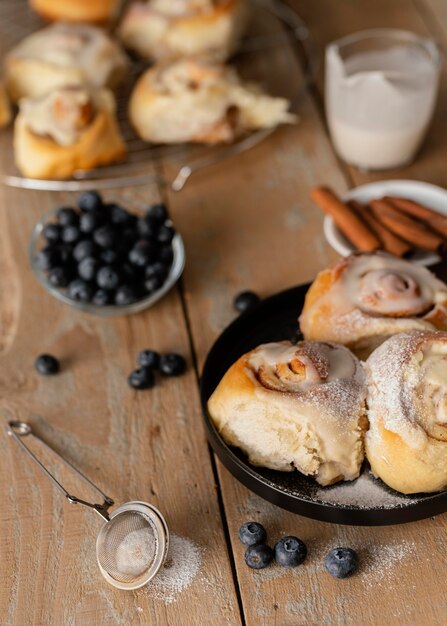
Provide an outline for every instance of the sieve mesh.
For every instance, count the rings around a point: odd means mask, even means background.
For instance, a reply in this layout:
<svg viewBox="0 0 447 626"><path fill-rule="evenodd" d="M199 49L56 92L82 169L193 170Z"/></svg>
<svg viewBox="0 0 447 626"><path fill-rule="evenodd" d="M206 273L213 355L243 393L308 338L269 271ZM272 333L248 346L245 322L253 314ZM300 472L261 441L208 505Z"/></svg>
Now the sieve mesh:
<svg viewBox="0 0 447 626"><path fill-rule="evenodd" d="M158 533L149 517L140 512L133 510L126 510L116 515L107 523L98 537L97 550L97 556L99 564L113 579L125 583L131 583L146 575L153 564L158 552Z"/></svg>

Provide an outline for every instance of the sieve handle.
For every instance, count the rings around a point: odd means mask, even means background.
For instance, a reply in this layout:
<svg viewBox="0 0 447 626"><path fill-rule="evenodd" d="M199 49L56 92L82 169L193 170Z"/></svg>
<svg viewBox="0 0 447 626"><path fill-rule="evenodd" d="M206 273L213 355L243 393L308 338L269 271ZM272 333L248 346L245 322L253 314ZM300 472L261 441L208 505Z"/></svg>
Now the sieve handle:
<svg viewBox="0 0 447 626"><path fill-rule="evenodd" d="M106 520L109 520L108 510L115 502L93 483L68 461L36 435L33 432L31 427L28 423L19 421L9 421L6 428L7 434L12 437L27 454L38 466L45 475L52 481L54 486L64 495L71 504L80 504L93 509L102 517ZM103 504L90 503L69 493L57 479L50 472L21 439L28 436L31 436L45 447L72 471L78 475L83 481L91 487L104 498Z"/></svg>

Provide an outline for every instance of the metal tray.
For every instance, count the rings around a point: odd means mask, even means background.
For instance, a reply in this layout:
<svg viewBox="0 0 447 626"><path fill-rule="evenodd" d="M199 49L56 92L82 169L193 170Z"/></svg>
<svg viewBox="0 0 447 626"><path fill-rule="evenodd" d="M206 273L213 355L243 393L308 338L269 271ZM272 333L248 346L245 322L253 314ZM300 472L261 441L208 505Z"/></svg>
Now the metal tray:
<svg viewBox="0 0 447 626"><path fill-rule="evenodd" d="M356 525L384 525L404 523L426 518L447 511L447 492L406 496L395 492L370 474L368 464L364 465L360 478L355 481L322 488L312 479L298 472L288 473L252 466L241 451L227 445L214 426L207 411L207 401L226 371L241 355L262 343L287 339L295 341L300 338L297 319L304 303L304 297L310 285L305 284L279 293L262 301L252 310L243 314L230 324L217 340L207 356L201 379L201 401L208 440L217 455L224 465L241 483L260 496L276 505L307 517L333 523Z"/></svg>

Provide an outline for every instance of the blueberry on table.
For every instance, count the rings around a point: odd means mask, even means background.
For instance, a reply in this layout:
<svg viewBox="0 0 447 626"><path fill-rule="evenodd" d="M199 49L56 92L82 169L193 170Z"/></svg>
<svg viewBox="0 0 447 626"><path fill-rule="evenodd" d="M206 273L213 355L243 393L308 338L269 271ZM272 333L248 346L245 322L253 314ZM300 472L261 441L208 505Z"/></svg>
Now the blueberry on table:
<svg viewBox="0 0 447 626"><path fill-rule="evenodd" d="M248 547L245 553L245 561L248 566L253 569L262 569L268 566L272 562L273 558L273 550L268 546L264 544L256 544Z"/></svg>
<svg viewBox="0 0 447 626"><path fill-rule="evenodd" d="M37 372L45 376L57 374L60 369L60 365L58 360L54 356L47 354L43 354L38 356L35 362L35 368Z"/></svg>
<svg viewBox="0 0 447 626"><path fill-rule="evenodd" d="M121 306L128 305L136 301L136 293L132 286L128 285L122 285L116 290L115 295L115 304Z"/></svg>
<svg viewBox="0 0 447 626"><path fill-rule="evenodd" d="M327 555L324 562L327 572L336 578L343 579L352 575L356 570L358 566L358 557L355 551L352 548L338 547L330 551Z"/></svg>
<svg viewBox="0 0 447 626"><path fill-rule="evenodd" d="M96 279L98 286L102 289L109 290L113 290L117 288L119 284L120 280L119 272L110 266L102 266L97 273Z"/></svg>
<svg viewBox="0 0 447 626"><path fill-rule="evenodd" d="M146 213L146 217L154 219L157 222L161 224L168 218L168 214L165 204L160 203L150 206Z"/></svg>
<svg viewBox="0 0 447 626"><path fill-rule="evenodd" d="M81 241L76 244L73 250L73 256L77 262L81 262L84 258L96 256L97 248L96 244L91 240L87 239Z"/></svg>
<svg viewBox="0 0 447 626"><path fill-rule="evenodd" d="M103 289L98 289L94 294L91 301L94 305L99 306L105 306L111 304L113 299L112 293Z"/></svg>
<svg viewBox="0 0 447 626"><path fill-rule="evenodd" d="M91 285L85 281L79 278L74 280L70 282L68 286L67 293L68 297L73 300L79 302L88 302L91 300L93 293L93 289Z"/></svg>
<svg viewBox="0 0 447 626"><path fill-rule="evenodd" d="M57 243L61 238L61 226L57 224L47 224L44 228L42 232L43 237L50 243Z"/></svg>
<svg viewBox="0 0 447 626"><path fill-rule="evenodd" d="M62 288L67 286L70 280L70 276L68 270L63 267L58 267L51 269L48 275L48 279L51 285L57 288Z"/></svg>
<svg viewBox="0 0 447 626"><path fill-rule="evenodd" d="M60 254L57 248L50 246L46 246L37 253L35 260L36 265L39 269L44 271L48 271L59 265L61 259Z"/></svg>
<svg viewBox="0 0 447 626"><path fill-rule="evenodd" d="M147 389L154 386L155 382L155 377L153 372L151 368L146 367L142 367L133 371L128 378L128 384L133 388L138 390L142 390Z"/></svg>
<svg viewBox="0 0 447 626"><path fill-rule="evenodd" d="M295 567L303 563L307 555L307 547L303 541L294 536L286 536L277 541L274 547L275 560L278 565L285 567Z"/></svg>
<svg viewBox="0 0 447 626"><path fill-rule="evenodd" d="M100 227L103 222L103 216L99 212L94 211L87 213L83 213L80 218L79 225L80 230L84 233L89 234L93 232Z"/></svg>
<svg viewBox="0 0 447 626"><path fill-rule="evenodd" d="M159 367L162 374L166 376L177 376L182 374L186 369L186 361L181 355L173 353L168 353L170 354L165 354L160 357L160 362Z"/></svg>
<svg viewBox="0 0 447 626"><path fill-rule="evenodd" d="M137 362L141 367L145 367L153 370L158 369L160 361L160 354L153 350L144 350L139 353L137 358Z"/></svg>
<svg viewBox="0 0 447 626"><path fill-rule="evenodd" d="M78 201L78 205L81 210L85 212L96 211L102 208L103 204L100 194L96 191L91 190L84 192L79 196Z"/></svg>
<svg viewBox="0 0 447 626"><path fill-rule="evenodd" d="M77 225L68 225L63 228L61 236L63 242L72 244L78 242L81 236L81 231Z"/></svg>
<svg viewBox="0 0 447 626"><path fill-rule="evenodd" d="M73 209L69 207L61 207L56 211L57 218L59 225L64 227L69 226L77 226L79 223L79 216L77 212Z"/></svg>
<svg viewBox="0 0 447 626"><path fill-rule="evenodd" d="M238 534L239 539L243 544L247 546L251 546L259 544L264 544L267 538L267 534L265 529L263 525L259 523L255 522L245 522L240 528Z"/></svg>
<svg viewBox="0 0 447 626"><path fill-rule="evenodd" d="M105 225L93 231L93 239L100 247L105 248L109 248L113 247L116 242L117 236L115 229L110 225Z"/></svg>
<svg viewBox="0 0 447 626"><path fill-rule="evenodd" d="M244 291L235 296L233 304L236 310L241 313L245 312L251 309L260 302L260 298L257 294L252 291Z"/></svg>
<svg viewBox="0 0 447 626"><path fill-rule="evenodd" d="M99 268L99 263L97 259L93 257L86 257L79 263L78 268L78 273L79 277L86 281L91 281L95 278Z"/></svg>

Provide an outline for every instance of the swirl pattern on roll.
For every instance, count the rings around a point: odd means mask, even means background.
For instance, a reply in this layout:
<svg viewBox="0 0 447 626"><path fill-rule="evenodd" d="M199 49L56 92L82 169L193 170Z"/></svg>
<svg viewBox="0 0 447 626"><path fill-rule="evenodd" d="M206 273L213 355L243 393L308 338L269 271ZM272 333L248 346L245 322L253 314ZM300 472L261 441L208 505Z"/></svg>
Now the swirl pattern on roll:
<svg viewBox="0 0 447 626"><path fill-rule="evenodd" d="M353 254L319 275L309 291L300 321L302 330L306 338L311 339L336 341L349 346L361 356L367 355L389 336L395 333L413 330L447 329L447 287L425 268L381 252Z"/></svg>
<svg viewBox="0 0 447 626"><path fill-rule="evenodd" d="M363 434L366 424L364 375L360 364L354 355L344 347L332 344L303 341L295 345L285 342L264 344L239 359L228 371L209 400L209 412L222 437L230 444L241 448L248 456L251 463L283 471L297 470L315 477L322 486L342 480L351 480L357 477L363 457Z"/></svg>
<svg viewBox="0 0 447 626"><path fill-rule="evenodd" d="M431 492L447 488L447 333L435 331L415 332L396 335L385 342L371 355L366 364L368 383L368 415L370 427L366 435L366 451L373 471L394 489L406 493Z"/></svg>

